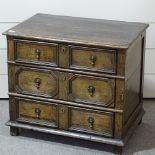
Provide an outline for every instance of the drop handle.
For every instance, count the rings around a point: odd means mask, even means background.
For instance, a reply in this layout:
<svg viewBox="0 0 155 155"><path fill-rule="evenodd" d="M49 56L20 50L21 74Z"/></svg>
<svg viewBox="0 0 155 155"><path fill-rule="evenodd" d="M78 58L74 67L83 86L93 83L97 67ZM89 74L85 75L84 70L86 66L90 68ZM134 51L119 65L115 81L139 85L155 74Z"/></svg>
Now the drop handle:
<svg viewBox="0 0 155 155"><path fill-rule="evenodd" d="M41 84L41 79L40 78L36 78L34 81L36 88L39 89Z"/></svg>
<svg viewBox="0 0 155 155"><path fill-rule="evenodd" d="M88 86L87 90L88 90L89 95L92 97L95 91L95 87L93 86Z"/></svg>
<svg viewBox="0 0 155 155"><path fill-rule="evenodd" d="M96 60L96 56L93 56L93 54L90 58L90 62L92 66L95 66Z"/></svg>
<svg viewBox="0 0 155 155"><path fill-rule="evenodd" d="M88 121L89 125L89 129L90 127L91 129L94 127L95 119L93 117L89 117L87 121Z"/></svg>
<svg viewBox="0 0 155 155"><path fill-rule="evenodd" d="M36 49L35 52L37 60L40 60L41 50L40 49Z"/></svg>
<svg viewBox="0 0 155 155"><path fill-rule="evenodd" d="M40 120L40 116L41 112L40 108L35 108L35 114L38 120L39 118Z"/></svg>

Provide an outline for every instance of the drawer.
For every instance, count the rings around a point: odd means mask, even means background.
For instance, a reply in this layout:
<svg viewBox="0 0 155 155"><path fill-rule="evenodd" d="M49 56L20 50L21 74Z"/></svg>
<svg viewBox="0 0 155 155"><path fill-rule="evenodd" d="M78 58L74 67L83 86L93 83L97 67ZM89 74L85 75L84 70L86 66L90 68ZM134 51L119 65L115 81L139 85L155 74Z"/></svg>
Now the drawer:
<svg viewBox="0 0 155 155"><path fill-rule="evenodd" d="M31 63L44 65L48 65L57 66L57 57L58 45L56 44L46 43L42 42L24 41L19 40L15 40L15 61L18 62Z"/></svg>
<svg viewBox="0 0 155 155"><path fill-rule="evenodd" d="M17 121L27 123L31 123L40 125L44 125L48 126L57 127L58 125L58 108L57 104L53 104L46 102L36 101L25 99L16 99L17 101L17 110L18 108L17 117Z"/></svg>
<svg viewBox="0 0 155 155"><path fill-rule="evenodd" d="M69 79L68 83L69 87L69 93L68 97L70 101L81 102L87 104L91 104L103 106L109 106L114 107L115 86L115 79L101 78L94 77L90 76L86 76L77 74L75 74Z"/></svg>
<svg viewBox="0 0 155 155"><path fill-rule="evenodd" d="M101 135L105 135L111 137L113 136L113 113L108 112L94 111L89 109L79 108L70 107L69 110L69 130L79 131L81 132L92 133Z"/></svg>
<svg viewBox="0 0 155 155"><path fill-rule="evenodd" d="M15 78L16 92L30 95L34 95L51 98L52 97L54 98L58 93L58 82L57 75L55 72L47 70L35 69L36 68L21 67L17 66L15 67L16 71L15 74Z"/></svg>
<svg viewBox="0 0 155 155"><path fill-rule="evenodd" d="M100 49L76 47L71 47L70 54L70 66L71 68L80 69L88 70L111 73L116 73L116 51L114 50Z"/></svg>

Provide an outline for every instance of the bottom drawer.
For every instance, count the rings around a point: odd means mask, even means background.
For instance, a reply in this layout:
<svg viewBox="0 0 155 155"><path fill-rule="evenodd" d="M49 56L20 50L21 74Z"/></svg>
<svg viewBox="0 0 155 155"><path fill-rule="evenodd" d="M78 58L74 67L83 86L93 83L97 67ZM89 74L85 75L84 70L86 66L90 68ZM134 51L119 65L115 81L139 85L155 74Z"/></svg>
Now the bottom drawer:
<svg viewBox="0 0 155 155"><path fill-rule="evenodd" d="M58 125L58 108L57 104L50 103L46 102L36 101L24 99L17 99L17 110L18 108L17 117L17 121L28 123L31 123L40 125L44 125L48 126L57 127Z"/></svg>
<svg viewBox="0 0 155 155"><path fill-rule="evenodd" d="M76 108L70 107L69 114L69 130L79 131L82 132L91 133L108 136L111 137L113 136L113 113L107 112L96 111L88 109L80 108Z"/></svg>
<svg viewBox="0 0 155 155"><path fill-rule="evenodd" d="M11 110L13 113L10 113L11 119L16 120L19 122L33 124L52 127L56 127L60 129L72 131L76 132L80 132L92 134L101 135L111 137L113 137L113 127L114 115L112 112L108 112L102 111L83 108L70 106L48 102L44 102L40 101L21 98L16 97L15 100L11 98L10 106ZM14 119L14 114L13 114L14 112L16 116Z"/></svg>

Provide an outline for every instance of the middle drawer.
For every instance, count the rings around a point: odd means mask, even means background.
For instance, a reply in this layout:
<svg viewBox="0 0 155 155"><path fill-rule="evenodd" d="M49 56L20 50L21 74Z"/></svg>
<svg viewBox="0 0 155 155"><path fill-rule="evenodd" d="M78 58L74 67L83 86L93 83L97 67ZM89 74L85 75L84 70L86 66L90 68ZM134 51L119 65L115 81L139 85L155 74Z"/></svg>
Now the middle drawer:
<svg viewBox="0 0 155 155"><path fill-rule="evenodd" d="M89 104L109 107L114 107L115 97L114 99L115 93L115 79L106 78L102 78L91 76L71 73L54 71L55 70L45 70L20 66L11 65L13 67L9 67L10 91L23 94L35 96L39 96L44 97L70 101L85 104ZM15 86L13 85L15 82Z"/></svg>

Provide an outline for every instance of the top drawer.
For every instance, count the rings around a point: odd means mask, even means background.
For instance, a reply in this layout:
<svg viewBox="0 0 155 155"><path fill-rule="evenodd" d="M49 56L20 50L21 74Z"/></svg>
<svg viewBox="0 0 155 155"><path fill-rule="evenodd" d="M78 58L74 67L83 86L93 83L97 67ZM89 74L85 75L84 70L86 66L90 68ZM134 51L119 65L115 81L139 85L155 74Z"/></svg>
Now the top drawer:
<svg viewBox="0 0 155 155"><path fill-rule="evenodd" d="M27 41L19 40L15 40L15 58L16 62L32 63L37 64L47 65L56 66L57 64L57 52L58 46L57 44L40 42Z"/></svg>
<svg viewBox="0 0 155 155"><path fill-rule="evenodd" d="M116 52L115 50L101 49L92 48L82 47L71 47L70 54L70 68L80 69L96 71L103 72L112 73L116 73Z"/></svg>

